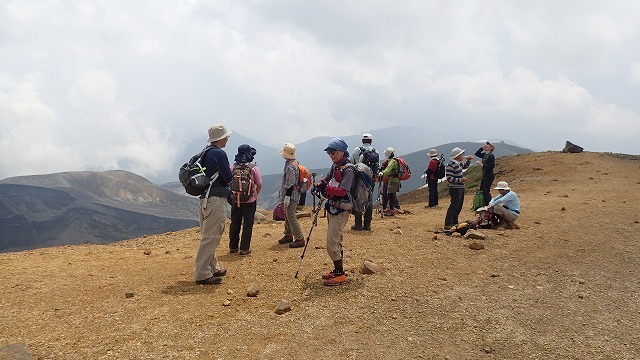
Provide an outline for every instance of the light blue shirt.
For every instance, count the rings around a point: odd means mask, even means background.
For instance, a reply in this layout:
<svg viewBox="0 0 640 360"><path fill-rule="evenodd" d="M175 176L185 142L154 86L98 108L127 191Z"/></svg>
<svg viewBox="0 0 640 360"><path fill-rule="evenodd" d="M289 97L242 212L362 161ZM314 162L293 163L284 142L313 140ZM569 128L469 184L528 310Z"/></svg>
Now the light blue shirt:
<svg viewBox="0 0 640 360"><path fill-rule="evenodd" d="M502 203L504 207L513 212L517 214L520 214L521 207L519 199L515 192L509 190L506 194L502 195L502 194L495 197L489 202L489 205L494 206L500 203Z"/></svg>

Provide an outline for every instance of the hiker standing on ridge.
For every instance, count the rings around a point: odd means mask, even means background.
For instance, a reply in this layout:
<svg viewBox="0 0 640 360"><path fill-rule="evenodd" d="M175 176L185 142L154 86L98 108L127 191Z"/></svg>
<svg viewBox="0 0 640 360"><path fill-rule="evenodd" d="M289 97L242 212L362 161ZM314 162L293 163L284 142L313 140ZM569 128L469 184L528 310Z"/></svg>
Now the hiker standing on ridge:
<svg viewBox="0 0 640 360"><path fill-rule="evenodd" d="M458 223L458 217L462 209L464 201L464 193L465 183L469 180L463 176L463 170L469 166L473 156L468 156L465 163L462 162L465 151L456 146L451 152L451 160L446 167L446 178L448 183L449 189L448 189L451 200L445 219L445 224L444 229L447 230Z"/></svg>
<svg viewBox="0 0 640 360"><path fill-rule="evenodd" d="M236 199L231 208L231 221L229 231L229 252L234 253L239 251L239 255L247 255L251 253L250 247L253 228L257 206L257 199L262 187L262 181L260 172L258 166L252 163L257 150L246 144L238 146L238 152L235 157L234 163L231 168L232 174L241 178L247 178L250 197L245 201L238 201L241 199ZM240 241L240 230L242 226L242 237Z"/></svg>
<svg viewBox="0 0 640 360"><path fill-rule="evenodd" d="M222 149L226 146L231 132L222 125L217 124L208 129L209 141L213 147L203 155L202 165L205 169L206 176L211 177L218 172L218 176L210 187L208 198L200 197L199 218L201 238L196 257L195 272L195 279L197 284L207 285L220 284L228 270L221 268L215 254L225 228L227 205L231 192L228 185L232 179L228 157Z"/></svg>
<svg viewBox="0 0 640 360"><path fill-rule="evenodd" d="M504 222L504 227L507 229L519 229L519 226L515 222L519 217L521 208L520 201L516 193L512 191L507 182L503 181L500 181L495 188L501 194L490 200L488 207L500 220Z"/></svg>
<svg viewBox="0 0 640 360"><path fill-rule="evenodd" d="M339 285L346 282L346 276L343 265L343 230L348 221L349 215L353 205L350 199L350 191L355 183L357 174L354 166L350 164L349 159L348 146L342 138L333 138L325 149L332 162L330 170L321 182L314 184L313 194L319 193L326 197L327 201L325 205L328 223L326 245L327 252L334 264L334 269L330 272L322 275L324 285L329 286Z"/></svg>
<svg viewBox="0 0 640 360"><path fill-rule="evenodd" d="M429 150L428 155L430 159L426 172L427 177L428 193L428 208L434 208L438 206L438 190L437 185L439 180L436 176L440 162L437 158L438 154L437 150L433 148Z"/></svg>
<svg viewBox="0 0 640 360"><path fill-rule="evenodd" d="M384 216L394 216L395 212L394 208L399 210L400 206L398 201L397 194L401 186L400 181L398 177L400 165L394 156L394 150L392 147L388 147L384 152L386 160L382 163L382 170L377 176L383 178L383 212ZM389 208L387 210L387 204Z"/></svg>
<svg viewBox="0 0 640 360"><path fill-rule="evenodd" d="M482 161L476 161L477 166L482 168L482 176L480 184L480 190L483 192L484 206L487 206L491 200L491 195L490 190L495 177L494 171L495 163L495 157L493 153L495 146L486 140L482 147L475 152L475 156L482 159Z"/></svg>
<svg viewBox="0 0 640 360"><path fill-rule="evenodd" d="M284 236L278 240L278 244L289 244L289 247L294 248L303 247L305 244L304 236L302 232L301 227L296 215L297 207L300 197L300 193L296 186L299 180L299 170L296 159L296 148L294 144L287 142L279 152L281 156L285 159L284 169L279 194L279 202L284 204L285 219L284 226Z"/></svg>
<svg viewBox="0 0 640 360"><path fill-rule="evenodd" d="M376 150L372 145L372 136L369 132L362 134L362 145L354 150L350 160L352 164L362 163L368 166L371 170L375 177L378 173L379 169L379 156ZM362 231L360 230L371 231L371 225L373 210L373 206L367 206L364 214L353 212L355 219L355 224L351 226L351 230ZM374 187L377 179L373 178ZM363 214L364 216L364 225L363 222Z"/></svg>

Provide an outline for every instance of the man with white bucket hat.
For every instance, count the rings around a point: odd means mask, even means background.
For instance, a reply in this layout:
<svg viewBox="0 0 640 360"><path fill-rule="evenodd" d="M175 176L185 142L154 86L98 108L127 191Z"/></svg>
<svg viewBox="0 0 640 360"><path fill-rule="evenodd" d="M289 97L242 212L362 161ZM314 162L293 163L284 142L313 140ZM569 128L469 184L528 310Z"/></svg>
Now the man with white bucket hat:
<svg viewBox="0 0 640 360"><path fill-rule="evenodd" d="M494 189L497 190L500 194L492 199L489 203L488 208L504 222L504 227L507 229L515 229L519 228L515 223L519 216L521 208L520 201L516 193L512 191L507 182L503 181L499 181Z"/></svg>
<svg viewBox="0 0 640 360"><path fill-rule="evenodd" d="M464 201L464 196L465 184L468 180L464 175L463 170L469 167L473 156L466 156L466 162L463 162L465 150L455 147L451 152L450 162L446 165L446 179L448 183L448 189L451 200L445 219L445 224L444 229L447 230L453 226L458 224L458 217L462 209Z"/></svg>

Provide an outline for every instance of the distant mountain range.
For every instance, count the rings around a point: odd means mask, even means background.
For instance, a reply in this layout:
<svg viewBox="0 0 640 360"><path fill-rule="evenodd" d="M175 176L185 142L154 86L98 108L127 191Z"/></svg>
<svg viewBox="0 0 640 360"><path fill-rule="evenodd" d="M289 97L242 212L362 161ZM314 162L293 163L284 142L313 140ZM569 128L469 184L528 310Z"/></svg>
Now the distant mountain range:
<svg viewBox="0 0 640 360"><path fill-rule="evenodd" d="M104 243L198 226L196 211L198 199L187 195L178 181L157 185L138 175L119 170L100 172L73 172L17 177L0 180L0 251L13 251L58 245L93 243ZM435 132L406 127L396 127L379 131L371 131L374 139L373 143L383 160L385 147L393 146L397 156L402 156L412 169L412 177L403 183L401 192L405 193L419 188L425 183L421 176L429 160L427 150L433 147L448 158L452 147L462 147L471 155L481 146L479 142L451 142L435 146L433 141L441 136ZM258 150L256 160L263 175L263 190L259 198L259 206L268 209L275 207L284 163L276 148L268 147L234 133L225 149L232 162L238 145L246 142ZM298 160L315 173L317 181L324 177L330 167L330 160L323 150L331 138L318 137L297 145ZM496 157L533 152L531 150L499 141L495 151ZM361 144L361 134L343 137L352 150ZM185 160L203 147L195 147L185 154ZM313 202L309 194L307 201L308 206Z"/></svg>
<svg viewBox="0 0 640 360"><path fill-rule="evenodd" d="M165 190L134 174L118 170L102 172L74 172L10 178L0 181L0 251L12 251L59 245L91 243L107 243L140 236L178 230L197 226L196 210L197 199L188 197Z"/></svg>

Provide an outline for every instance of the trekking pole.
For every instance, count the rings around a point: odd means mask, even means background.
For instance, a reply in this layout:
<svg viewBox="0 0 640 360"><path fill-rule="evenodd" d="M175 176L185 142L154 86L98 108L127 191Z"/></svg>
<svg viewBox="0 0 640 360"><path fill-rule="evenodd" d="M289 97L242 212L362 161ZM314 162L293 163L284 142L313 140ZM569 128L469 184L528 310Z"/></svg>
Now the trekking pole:
<svg viewBox="0 0 640 360"><path fill-rule="evenodd" d="M325 200L325 198L317 194L313 194L315 195L319 197L319 201L317 207L314 207L313 213L314 212L315 213L313 218L312 225L312 226L307 237L303 251L301 255L301 259L298 268L295 273L294 278L298 278L298 276L306 251L308 245L310 240L310 237L314 228L317 224L318 215L322 206L322 205ZM314 197L314 202L315 200L315 196Z"/></svg>
<svg viewBox="0 0 640 360"><path fill-rule="evenodd" d="M312 174L311 172L312 179L312 183L314 187L316 182L315 178L317 174L314 172ZM316 196L313 196L313 209L315 209L316 205Z"/></svg>

